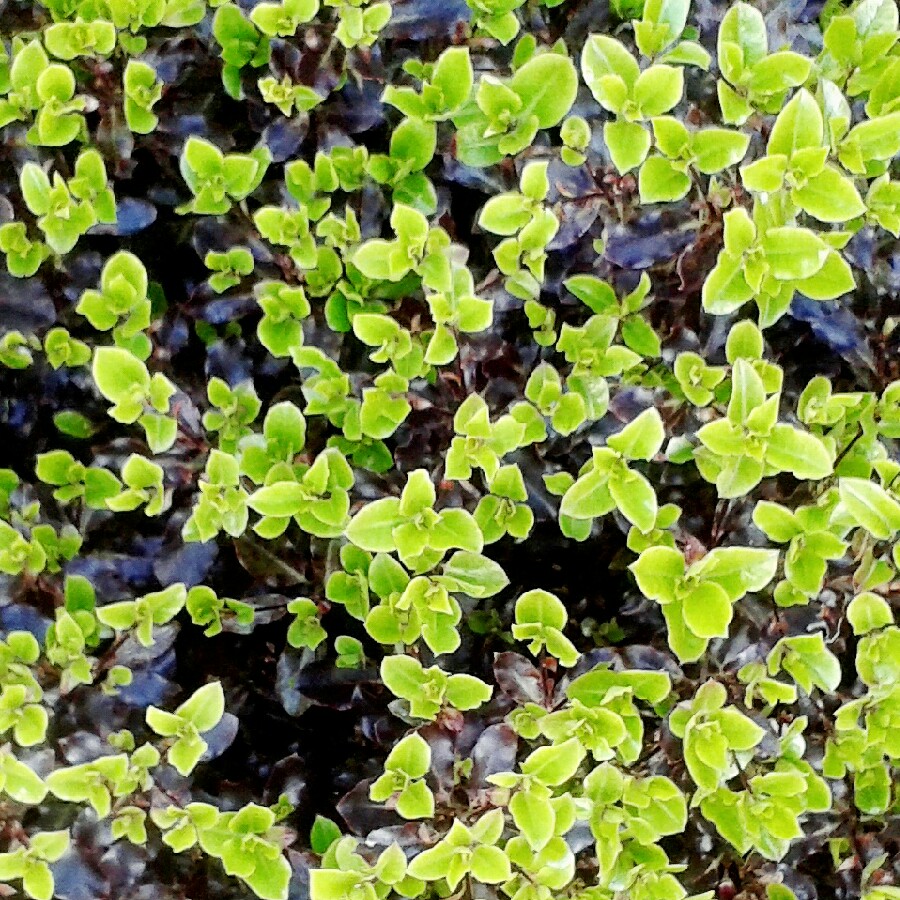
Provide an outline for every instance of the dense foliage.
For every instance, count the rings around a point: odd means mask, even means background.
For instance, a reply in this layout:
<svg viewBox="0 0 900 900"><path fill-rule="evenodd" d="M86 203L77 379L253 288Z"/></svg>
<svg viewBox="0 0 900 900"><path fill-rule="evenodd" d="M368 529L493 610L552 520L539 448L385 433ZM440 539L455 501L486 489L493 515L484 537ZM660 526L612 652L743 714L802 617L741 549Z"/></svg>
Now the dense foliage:
<svg viewBox="0 0 900 900"><path fill-rule="evenodd" d="M898 321L900 314L900 37L897 1L539 0L0 0L0 735L0 894L46 900L233 898L536 900L897 900L900 896L900 503Z"/></svg>

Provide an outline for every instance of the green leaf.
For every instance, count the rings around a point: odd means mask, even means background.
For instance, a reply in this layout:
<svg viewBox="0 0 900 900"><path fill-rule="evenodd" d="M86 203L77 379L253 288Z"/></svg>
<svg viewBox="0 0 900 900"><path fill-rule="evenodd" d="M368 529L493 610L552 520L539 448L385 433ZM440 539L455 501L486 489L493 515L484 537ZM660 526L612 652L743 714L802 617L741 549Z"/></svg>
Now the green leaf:
<svg viewBox="0 0 900 900"><path fill-rule="evenodd" d="M818 272L810 277L795 283L796 289L812 300L831 300L851 292L855 287L855 280L850 266L841 254L833 250L828 253L824 264Z"/></svg>
<svg viewBox="0 0 900 900"><path fill-rule="evenodd" d="M123 631L131 628L137 623L137 607L133 601L124 601L116 603L108 604L97 609L96 613L99 621L103 624L118 631Z"/></svg>
<svg viewBox="0 0 900 900"><path fill-rule="evenodd" d="M580 654L570 640L563 635L561 631L554 629L547 629L544 634L545 645L548 653L557 658L560 665L571 668L579 662ZM518 637L519 626L513 626L514 637ZM523 630L528 630L529 626L522 626Z"/></svg>
<svg viewBox="0 0 900 900"><path fill-rule="evenodd" d="M94 356L93 371L94 379L100 391L106 398L117 402L135 388L149 391L150 379L145 365L128 351L110 347L102 347L97 349Z"/></svg>
<svg viewBox="0 0 900 900"><path fill-rule="evenodd" d="M199 762L207 746L204 741L197 739L186 739L182 738L172 745L168 752L168 760L175 769L183 776L190 774Z"/></svg>
<svg viewBox="0 0 900 900"><path fill-rule="evenodd" d="M764 532L769 539L781 543L786 543L803 531L800 523L792 512L779 504L768 501L759 501L756 505L753 512L753 523Z"/></svg>
<svg viewBox="0 0 900 900"><path fill-rule="evenodd" d="M725 315L735 311L754 296L754 291L748 284L744 276L743 261L740 257L730 255L726 252L721 252L715 266L705 279L702 290L703 309L715 315Z"/></svg>
<svg viewBox="0 0 900 900"><path fill-rule="evenodd" d="M407 871L410 876L421 881L436 881L447 876L449 865L455 854L455 847L444 840L433 847L417 854L410 863ZM317 891L313 896L313 900L340 900L348 896L349 889L355 882L357 875L353 874L354 881L348 883L344 890L332 889L326 893ZM313 870L311 876L321 876L321 872ZM340 875L352 874L335 872L327 874Z"/></svg>
<svg viewBox="0 0 900 900"><path fill-rule="evenodd" d="M177 28L195 25L201 22L206 11L205 5L199 0L167 0L162 18L159 23L167 27Z"/></svg>
<svg viewBox="0 0 900 900"><path fill-rule="evenodd" d="M358 887L361 879L360 873L355 871L341 871L336 869L312 868L310 872L310 897L314 900L342 900Z"/></svg>
<svg viewBox="0 0 900 900"><path fill-rule="evenodd" d="M394 529L405 520L400 513L400 499L388 497L367 504L353 516L345 531L347 538L358 547L371 552L389 552L395 550Z"/></svg>
<svg viewBox="0 0 900 900"><path fill-rule="evenodd" d="M478 226L493 234L504 236L515 234L531 221L532 213L524 196L518 193L503 193L490 198L480 213L478 220Z"/></svg>
<svg viewBox="0 0 900 900"><path fill-rule="evenodd" d="M54 879L49 867L44 864L31 864L25 873L22 884L24 892L35 900L51 900L54 894Z"/></svg>
<svg viewBox="0 0 900 900"><path fill-rule="evenodd" d="M309 501L309 491L301 484L289 481L275 483L257 490L248 498L247 503L250 508L264 516L287 517L295 515L303 510Z"/></svg>
<svg viewBox="0 0 900 900"><path fill-rule="evenodd" d="M718 98L723 120L727 124L742 125L753 112L753 108L749 101L734 90L723 80L719 80L716 85ZM723 67L723 73L726 67L736 71L741 71L732 67L725 57L720 57L720 63ZM731 54L733 59L737 54Z"/></svg>
<svg viewBox="0 0 900 900"><path fill-rule="evenodd" d="M521 791L514 794L509 803L509 810L517 827L533 850L538 851L544 848L553 836L555 823L555 814L549 799L529 791Z"/></svg>
<svg viewBox="0 0 900 900"><path fill-rule="evenodd" d="M659 451L665 438L665 431L661 416L655 408L651 408L644 411L618 433L607 438L607 445L626 458L633 460L651 460Z"/></svg>
<svg viewBox="0 0 900 900"><path fill-rule="evenodd" d="M891 797L891 777L886 764L882 763L856 773L854 779L854 797L856 805L862 812L873 815L883 814L889 806ZM888 894L885 900L895 900L895 896ZM883 894L885 888L877 892Z"/></svg>
<svg viewBox="0 0 900 900"><path fill-rule="evenodd" d="M821 238L809 229L793 227L779 227L770 229L763 235L760 243L773 276L780 280L796 280L808 278L816 274L823 266L828 255L829 248Z"/></svg>
<svg viewBox="0 0 900 900"><path fill-rule="evenodd" d="M555 595L540 589L535 589L526 592L519 597L515 606L515 619L518 624L533 623L560 630L564 629L568 618L565 607Z"/></svg>
<svg viewBox="0 0 900 900"><path fill-rule="evenodd" d="M817 175L809 179L806 184L792 192L792 198L800 207L820 221L830 223L843 222L861 215L866 211L865 205L852 181L840 173L836 167L828 165Z"/></svg>
<svg viewBox="0 0 900 900"><path fill-rule="evenodd" d="M642 53L651 56L680 36L684 30L690 5L689 0L646 0L643 10L642 23L651 23L663 27L662 31L663 35L662 41L653 44L645 48L640 47Z"/></svg>
<svg viewBox="0 0 900 900"><path fill-rule="evenodd" d="M847 618L851 625L855 634L860 635L892 625L895 620L890 606L884 598L871 592L865 592L853 598L847 609Z"/></svg>
<svg viewBox="0 0 900 900"><path fill-rule="evenodd" d="M661 62L679 65L696 67L705 71L709 69L711 61L711 57L707 50L700 44L694 41L682 41L659 58Z"/></svg>
<svg viewBox="0 0 900 900"><path fill-rule="evenodd" d="M771 102L771 95L775 95L777 99L790 88L802 85L808 79L811 68L811 59L790 51L780 51L770 54L755 65L751 75L749 85L752 92L770 96L762 98Z"/></svg>
<svg viewBox="0 0 900 900"><path fill-rule="evenodd" d="M493 596L509 584L509 579L499 564L479 554L465 551L458 551L444 564L441 576L436 580L452 591L460 591L471 597L481 598Z"/></svg>
<svg viewBox="0 0 900 900"><path fill-rule="evenodd" d="M800 479L820 480L833 473L833 463L831 455L823 442L816 436L779 422L773 428L766 451L766 461L784 471L789 471L796 477Z"/></svg>
<svg viewBox="0 0 900 900"><path fill-rule="evenodd" d="M461 106L470 96L473 84L473 71L468 47L450 47L439 56L433 71L431 84L441 91L444 106L446 111L452 111Z"/></svg>
<svg viewBox="0 0 900 900"><path fill-rule="evenodd" d="M643 356L655 358L661 356L661 343L659 337L648 323L638 315L632 315L622 321L622 340L627 347Z"/></svg>
<svg viewBox="0 0 900 900"><path fill-rule="evenodd" d="M410 171L416 172L425 168L433 157L436 145L436 126L431 122L426 122L420 119L406 118L394 130L391 136L390 149L390 155L407 163Z"/></svg>
<svg viewBox="0 0 900 900"><path fill-rule="evenodd" d="M763 737L764 731L749 718L733 708L726 707L716 714L716 720L720 727L722 733L727 739L731 749L739 751L749 750L758 745Z"/></svg>
<svg viewBox="0 0 900 900"><path fill-rule="evenodd" d="M773 193L781 189L789 166L789 161L787 157L782 155L764 157L740 169L741 178L745 187L749 190L759 193Z"/></svg>
<svg viewBox="0 0 900 900"><path fill-rule="evenodd" d="M854 477L840 478L838 484L841 503L853 519L874 537L880 540L886 540L892 538L896 532L900 530L900 504L880 486L868 480Z"/></svg>
<svg viewBox="0 0 900 900"><path fill-rule="evenodd" d="M23 198L30 211L36 215L46 215L50 207L50 195L51 187L49 179L42 169L34 163L28 161L23 168L19 180Z"/></svg>
<svg viewBox="0 0 900 900"><path fill-rule="evenodd" d="M566 695L571 699L578 700L588 706L601 706L610 691L624 685L633 691L635 696L653 705L661 703L671 693L671 679L666 672L638 671L615 672L609 669L599 667L573 680L566 689Z"/></svg>
<svg viewBox="0 0 900 900"><path fill-rule="evenodd" d="M388 755L385 765L385 769L396 769L401 771L411 778L422 778L429 770L431 758L431 752L428 743L417 733L413 733L400 740Z"/></svg>
<svg viewBox="0 0 900 900"><path fill-rule="evenodd" d="M733 365L739 358L753 360L762 358L764 347L763 336L756 324L748 320L744 320L735 324L729 332L726 342L726 359Z"/></svg>
<svg viewBox="0 0 900 900"><path fill-rule="evenodd" d="M828 693L833 693L841 680L841 668L838 659L826 648L822 633L781 639L767 658L768 674L775 674L781 669L787 671L808 695L814 686Z"/></svg>
<svg viewBox="0 0 900 900"><path fill-rule="evenodd" d="M612 315L617 316L619 312L619 304L614 290L608 282L591 275L576 275L569 278L564 282L564 286L576 297L588 306L595 314Z"/></svg>
<svg viewBox="0 0 900 900"><path fill-rule="evenodd" d="M243 199L252 191L260 166L259 162L251 156L239 154L229 154L224 161L224 175L226 188L229 195L237 200Z"/></svg>
<svg viewBox="0 0 900 900"><path fill-rule="evenodd" d="M649 533L654 528L658 509L656 494L650 482L639 473L627 469L624 474L613 473L609 481L609 490L620 512L643 533Z"/></svg>
<svg viewBox="0 0 900 900"><path fill-rule="evenodd" d="M436 492L429 473L424 469L417 469L409 475L400 497L399 514L405 517L413 517L434 506L436 498Z"/></svg>
<svg viewBox="0 0 900 900"><path fill-rule="evenodd" d="M749 143L749 136L740 132L717 128L708 128L700 131L693 135L692 148L694 163L699 171L704 174L713 174L738 164L745 156Z"/></svg>
<svg viewBox="0 0 900 900"><path fill-rule="evenodd" d="M29 767L15 758L12 754L7 754L0 761L0 773L4 780L3 791L19 803L32 805L40 803L47 794L47 788L39 776Z"/></svg>
<svg viewBox="0 0 900 900"><path fill-rule="evenodd" d="M604 123L604 138L612 160L620 174L625 174L640 165L645 160L651 144L651 136L648 130L639 123L619 120Z"/></svg>
<svg viewBox="0 0 900 900"><path fill-rule="evenodd" d="M334 842L340 839L342 835L339 827L331 820L320 815L316 815L310 834L310 845L313 851L320 855L324 854Z"/></svg>
<svg viewBox="0 0 900 900"><path fill-rule="evenodd" d="M779 114L772 129L767 147L767 154L772 155L780 154L790 157L799 150L809 147L822 147L824 127L822 113L812 94L805 89L800 89Z"/></svg>
<svg viewBox="0 0 900 900"><path fill-rule="evenodd" d="M543 53L531 59L518 69L509 83L509 87L521 98L523 105L518 115L523 119L529 116L536 116L538 128L550 128L559 124L572 106L577 92L578 82L576 69L568 57L554 53Z"/></svg>
<svg viewBox="0 0 900 900"><path fill-rule="evenodd" d="M900 110L887 115L881 116L861 122L851 130L840 145L839 156L841 163L849 170L857 174L864 174L866 162L890 160L900 151Z"/></svg>
<svg viewBox="0 0 900 900"><path fill-rule="evenodd" d="M508 881L511 877L510 861L506 853L500 847L483 845L475 848L471 858L471 871L474 879L484 884L501 884Z"/></svg>
<svg viewBox="0 0 900 900"><path fill-rule="evenodd" d="M244 879L255 895L262 900L286 900L292 872L290 865L283 856L279 855L273 858L267 857L263 864L257 863L250 875L244 877Z"/></svg>
<svg viewBox="0 0 900 900"><path fill-rule="evenodd" d="M676 588L685 575L685 562L681 553L671 547L657 546L643 551L637 560L629 566L637 581L639 589L647 597L663 603L671 603L675 598Z"/></svg>
<svg viewBox="0 0 900 900"><path fill-rule="evenodd" d="M730 81L735 82L745 68L750 68L766 56L768 45L764 19L759 10L745 2L738 2L731 6L724 17L720 26L718 36L718 54L723 73ZM734 46L739 52L737 67L726 63L733 58L726 50L729 44Z"/></svg>
<svg viewBox="0 0 900 900"><path fill-rule="evenodd" d="M492 687L474 676L463 674L454 674L447 679L446 696L449 703L457 709L465 711L476 708L489 700L493 691Z"/></svg>
<svg viewBox="0 0 900 900"><path fill-rule="evenodd" d="M597 101L609 111L617 113L632 90L640 74L638 63L621 42L605 35L590 35L584 47L581 58L581 70L585 82Z"/></svg>
<svg viewBox="0 0 900 900"><path fill-rule="evenodd" d="M683 612L685 623L696 636L703 638L726 637L733 613L732 605L725 590L714 582L705 582L693 586L683 598Z"/></svg>
<svg viewBox="0 0 900 900"><path fill-rule="evenodd" d="M175 714L194 725L198 732L202 733L212 730L220 721L224 713L224 693L220 682L210 682L200 688L186 701L178 707Z"/></svg>
<svg viewBox="0 0 900 900"><path fill-rule="evenodd" d="M586 750L577 738L571 738L563 742L535 750L522 762L520 767L523 774L530 776L542 784L551 787L558 787L573 778L586 754Z"/></svg>
<svg viewBox="0 0 900 900"><path fill-rule="evenodd" d="M381 666L381 677L386 687L399 697L406 699L413 697L422 690L422 686L425 682L425 677L421 664L411 657L403 655L396 655L383 658Z"/></svg>
<svg viewBox="0 0 900 900"><path fill-rule="evenodd" d="M479 527L472 515L465 510L454 508L449 508L439 513L439 520L436 525L431 528L428 541L430 547L441 551L453 548L457 548L480 554L484 543L483 536Z"/></svg>
<svg viewBox="0 0 900 900"><path fill-rule="evenodd" d="M639 190L642 203L674 202L685 196L689 191L691 182L690 178L679 164L659 156L650 156L643 164L639 172Z"/></svg>
<svg viewBox="0 0 900 900"><path fill-rule="evenodd" d="M547 172L550 165L546 162L537 161L528 163L523 169L520 178L520 188L525 198L533 203L544 200L549 192L550 185Z"/></svg>
<svg viewBox="0 0 900 900"><path fill-rule="evenodd" d="M70 836L68 830L58 830L56 831L43 831L36 834L30 839L31 847L39 858L48 862L58 862L70 847Z"/></svg>
<svg viewBox="0 0 900 900"><path fill-rule="evenodd" d="M761 407L766 397L765 389L762 380L753 366L743 358L735 360L732 376L732 391L727 413L729 421L735 424L746 424L749 417L753 411Z"/></svg>
<svg viewBox="0 0 900 900"><path fill-rule="evenodd" d="M634 98L643 117L648 118L661 115L674 107L681 99L684 86L682 68L657 63L641 73L634 85Z"/></svg>
<svg viewBox="0 0 900 900"><path fill-rule="evenodd" d="M712 578L725 588L732 600L737 600L747 592L756 592L765 587L774 577L779 557L779 551L744 547L722 547L712 550L690 567L689 574Z"/></svg>
<svg viewBox="0 0 900 900"><path fill-rule="evenodd" d="M434 814L434 796L424 781L414 781L402 791L397 799L396 808L399 814L407 819L431 818Z"/></svg>

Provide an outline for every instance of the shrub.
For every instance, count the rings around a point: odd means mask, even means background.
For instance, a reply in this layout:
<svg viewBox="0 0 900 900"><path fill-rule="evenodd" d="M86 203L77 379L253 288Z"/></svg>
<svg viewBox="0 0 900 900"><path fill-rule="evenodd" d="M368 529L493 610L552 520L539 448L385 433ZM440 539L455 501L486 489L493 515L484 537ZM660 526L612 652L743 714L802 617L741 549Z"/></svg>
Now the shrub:
<svg viewBox="0 0 900 900"><path fill-rule="evenodd" d="M900 373L896 367L900 230L900 28L896 0L810 3L626 0L323 0L8 0L0 40L0 639L0 876L4 892L42 899L198 897L331 900L456 897L521 900L898 899L900 895L900 628L896 619L900 561Z"/></svg>

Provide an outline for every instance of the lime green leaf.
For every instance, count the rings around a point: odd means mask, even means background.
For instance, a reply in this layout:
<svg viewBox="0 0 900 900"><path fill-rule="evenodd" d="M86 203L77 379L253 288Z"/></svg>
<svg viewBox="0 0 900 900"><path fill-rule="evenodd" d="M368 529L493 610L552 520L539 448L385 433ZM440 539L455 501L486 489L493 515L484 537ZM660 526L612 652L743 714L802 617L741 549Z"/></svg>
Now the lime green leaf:
<svg viewBox="0 0 900 900"><path fill-rule="evenodd" d="M809 147L822 147L824 125L821 111L813 96L806 89L800 89L778 116L772 130L767 147L768 155L781 154L789 157L799 150Z"/></svg>
<svg viewBox="0 0 900 900"><path fill-rule="evenodd" d="M900 504L881 487L871 481L854 477L846 477L839 480L839 495L842 504L857 523L879 540L887 540L900 530Z"/></svg>
<svg viewBox="0 0 900 900"><path fill-rule="evenodd" d="M194 725L198 732L202 733L210 730L218 724L224 713L224 693L220 682L212 682L201 687L186 701L178 707L175 714Z"/></svg>
<svg viewBox="0 0 900 900"><path fill-rule="evenodd" d="M352 543L361 548L373 552L389 552L395 549L393 530L404 520L399 511L401 501L397 498L388 497L369 503L353 516L346 529L346 536Z"/></svg>
<svg viewBox="0 0 900 900"><path fill-rule="evenodd" d="M789 471L798 478L816 480L824 479L834 471L832 458L824 443L816 436L780 422L773 428L766 451L766 461L784 471Z"/></svg>
<svg viewBox="0 0 900 900"><path fill-rule="evenodd" d="M865 592L853 598L847 609L847 617L856 635L864 634L893 624L894 618L890 606L884 598L871 592Z"/></svg>
<svg viewBox="0 0 900 900"><path fill-rule="evenodd" d="M539 851L550 841L554 833L555 817L553 809L549 799L530 791L522 791L515 794L509 802L509 810L517 827L534 851Z"/></svg>
<svg viewBox="0 0 900 900"><path fill-rule="evenodd" d="M572 106L577 92L578 82L576 69L568 57L554 53L544 53L533 58L518 69L509 83L509 87L522 99L522 108L518 114L521 118L536 117L538 128L550 128L559 124Z"/></svg>
<svg viewBox="0 0 900 900"><path fill-rule="evenodd" d="M687 194L691 183L690 178L680 165L663 157L653 156L645 160L639 171L639 187L641 202L646 203L673 202L679 200Z"/></svg>
<svg viewBox="0 0 900 900"><path fill-rule="evenodd" d="M686 624L695 635L702 638L727 637L733 612L731 603L725 590L713 582L706 582L693 586L683 599L683 613Z"/></svg>
<svg viewBox="0 0 900 900"><path fill-rule="evenodd" d="M522 594L518 599L515 606L515 618L517 623L534 623L561 630L565 627L568 618L566 610L562 602L554 595L544 590L536 589Z"/></svg>
<svg viewBox="0 0 900 900"><path fill-rule="evenodd" d="M655 408L651 408L644 411L618 433L609 437L607 441L608 446L628 459L637 460L651 460L659 451L665 438L665 431L661 416Z"/></svg>
<svg viewBox="0 0 900 900"><path fill-rule="evenodd" d="M648 118L661 115L674 107L681 99L684 85L683 78L683 68L658 64L652 66L640 74L634 85L634 98L643 117Z"/></svg>
<svg viewBox="0 0 900 900"><path fill-rule="evenodd" d="M639 123L617 120L604 124L604 137L612 160L620 174L625 174L640 165L646 157L651 144L651 136L648 130Z"/></svg>
<svg viewBox="0 0 900 900"><path fill-rule="evenodd" d="M800 207L820 221L829 223L843 222L861 215L866 211L865 205L851 179L843 175L833 166L826 166L819 174L809 179L806 184L792 192L792 198Z"/></svg>
<svg viewBox="0 0 900 900"><path fill-rule="evenodd" d="M654 528L658 508L656 494L650 482L641 474L627 469L624 473L614 472L609 481L609 490L620 512L643 533L648 533Z"/></svg>

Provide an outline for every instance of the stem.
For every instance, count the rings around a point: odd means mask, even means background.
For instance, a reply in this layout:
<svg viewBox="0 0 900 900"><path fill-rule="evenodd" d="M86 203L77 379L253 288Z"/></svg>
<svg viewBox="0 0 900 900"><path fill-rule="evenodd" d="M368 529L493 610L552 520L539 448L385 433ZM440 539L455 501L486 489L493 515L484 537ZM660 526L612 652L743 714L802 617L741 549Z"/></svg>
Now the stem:
<svg viewBox="0 0 900 900"><path fill-rule="evenodd" d="M265 558L269 562L279 571L293 580L296 584L304 584L309 581L303 574L283 560L276 556L269 550L252 538L245 534L236 540L243 543Z"/></svg>
<svg viewBox="0 0 900 900"><path fill-rule="evenodd" d="M863 434L863 429L861 425L858 425L856 434L846 446L842 450L837 457L834 464L834 468L836 469L840 463L845 457Z"/></svg>
<svg viewBox="0 0 900 900"><path fill-rule="evenodd" d="M753 793L744 770L740 765L735 751L731 751L731 753L734 763L738 770L738 776L740 779L744 788L749 793Z"/></svg>

